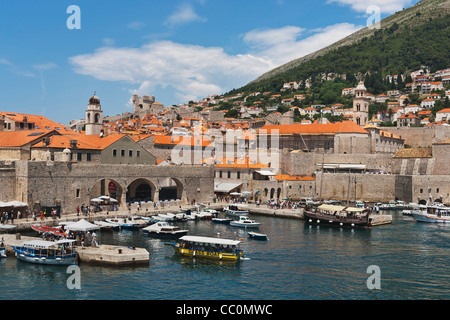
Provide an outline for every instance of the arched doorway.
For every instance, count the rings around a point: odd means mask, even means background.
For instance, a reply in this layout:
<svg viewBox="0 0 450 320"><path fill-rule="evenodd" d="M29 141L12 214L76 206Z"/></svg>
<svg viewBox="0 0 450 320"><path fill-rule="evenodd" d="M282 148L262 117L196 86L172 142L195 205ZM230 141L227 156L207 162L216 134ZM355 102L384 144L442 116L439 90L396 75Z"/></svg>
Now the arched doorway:
<svg viewBox="0 0 450 320"><path fill-rule="evenodd" d="M89 195L91 199L93 198L97 198L101 196L108 196L119 201L120 203L123 192L123 190L122 186L115 180L106 178L104 179L100 179L102 180L96 182L89 191Z"/></svg>
<svg viewBox="0 0 450 320"><path fill-rule="evenodd" d="M160 182L159 195L159 199L160 201L171 200L181 200L182 198L183 190L183 186L181 182L177 179L171 178L167 178Z"/></svg>
<svg viewBox="0 0 450 320"><path fill-rule="evenodd" d="M141 201L146 202L150 201L154 201L154 196L156 188L152 182L146 179L141 178L136 180L129 184L127 188L126 199L127 202Z"/></svg>

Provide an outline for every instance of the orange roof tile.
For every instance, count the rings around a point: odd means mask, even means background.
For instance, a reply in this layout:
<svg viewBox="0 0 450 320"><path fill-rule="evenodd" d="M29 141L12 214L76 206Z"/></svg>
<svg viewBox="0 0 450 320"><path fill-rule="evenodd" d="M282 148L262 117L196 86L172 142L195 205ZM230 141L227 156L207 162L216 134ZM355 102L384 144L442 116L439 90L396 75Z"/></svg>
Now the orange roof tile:
<svg viewBox="0 0 450 320"><path fill-rule="evenodd" d="M325 134L348 133L363 133L368 134L368 132L362 128L352 121L344 121L340 122L323 124L306 124L278 125L266 125L262 127L262 130L267 130L268 134L273 130L278 130L279 135L294 134Z"/></svg>
<svg viewBox="0 0 450 320"><path fill-rule="evenodd" d="M27 145L31 145L37 141L43 138L43 136L54 133L56 135L60 134L55 130L28 130L24 131L10 131L0 132L0 147L21 147Z"/></svg>
<svg viewBox="0 0 450 320"><path fill-rule="evenodd" d="M72 134L74 135L63 135L59 136L55 135L50 137L50 142L48 145L49 148L57 148L62 149L67 148L71 149L71 140L77 140L76 150L77 149L100 150L104 149L113 143L121 139L127 135L123 134L111 134L103 137L96 135ZM43 147L43 144L44 143L40 142L32 147L38 148Z"/></svg>
<svg viewBox="0 0 450 320"><path fill-rule="evenodd" d="M281 175L276 175L275 178L278 181L286 181L284 180L293 181L315 181L315 178L310 176L292 176L285 174L279 174Z"/></svg>

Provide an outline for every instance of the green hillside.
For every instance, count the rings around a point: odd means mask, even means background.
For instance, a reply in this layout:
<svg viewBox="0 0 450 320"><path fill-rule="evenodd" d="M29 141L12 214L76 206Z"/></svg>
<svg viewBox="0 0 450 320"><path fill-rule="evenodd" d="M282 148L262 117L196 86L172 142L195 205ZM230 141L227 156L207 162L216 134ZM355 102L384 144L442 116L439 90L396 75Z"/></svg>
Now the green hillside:
<svg viewBox="0 0 450 320"><path fill-rule="evenodd" d="M239 89L233 90L230 94L237 92L270 91L279 90L285 82L304 80L311 77L313 79L323 73L335 73L347 76L347 82L356 83L355 75L363 77L369 73L371 78L366 85L373 93L380 92L386 88L379 84L385 75L402 74L418 69L423 65L428 66L431 72L450 67L450 43L449 39L450 29L450 0L424 0L409 8L381 20L381 29L374 29L364 28L328 47L307 56L294 60L267 73Z"/></svg>

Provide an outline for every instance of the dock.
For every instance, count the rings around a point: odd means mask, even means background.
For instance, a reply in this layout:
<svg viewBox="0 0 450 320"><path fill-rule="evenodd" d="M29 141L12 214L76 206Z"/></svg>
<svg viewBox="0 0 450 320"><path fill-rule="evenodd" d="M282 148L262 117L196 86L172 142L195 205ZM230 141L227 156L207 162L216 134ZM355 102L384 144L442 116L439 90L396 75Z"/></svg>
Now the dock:
<svg viewBox="0 0 450 320"><path fill-rule="evenodd" d="M138 265L149 264L149 253L146 249L111 245L100 245L97 247L78 247L76 251L77 251L80 263L86 263L110 265L120 266L121 265Z"/></svg>

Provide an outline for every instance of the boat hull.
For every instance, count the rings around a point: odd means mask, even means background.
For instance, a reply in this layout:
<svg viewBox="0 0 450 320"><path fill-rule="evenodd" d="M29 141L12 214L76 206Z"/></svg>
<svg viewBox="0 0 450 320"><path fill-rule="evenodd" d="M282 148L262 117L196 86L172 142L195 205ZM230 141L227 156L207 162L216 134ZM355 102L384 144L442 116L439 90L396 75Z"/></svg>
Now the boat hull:
<svg viewBox="0 0 450 320"><path fill-rule="evenodd" d="M437 223L450 223L450 217L438 217L437 215L433 215L421 213L411 212L412 216L414 217L416 221L420 222Z"/></svg>
<svg viewBox="0 0 450 320"><path fill-rule="evenodd" d="M188 230L184 230L177 232L163 232L149 231L143 230L143 234L147 235L151 237L162 239L177 239L187 234L188 232Z"/></svg>
<svg viewBox="0 0 450 320"><path fill-rule="evenodd" d="M367 222L366 218L365 220L357 219L340 219L334 216L330 216L318 215L305 210L304 213L304 217L306 222L312 224L318 225L322 225L334 227L357 228L371 228L372 226L370 222L370 217Z"/></svg>
<svg viewBox="0 0 450 320"><path fill-rule="evenodd" d="M255 240L263 241L267 241L268 240L268 236L264 234L255 233L251 232L249 232L248 235L249 238Z"/></svg>
<svg viewBox="0 0 450 320"><path fill-rule="evenodd" d="M181 255L196 258L202 258L219 260L234 261L240 261L243 257L243 253L244 252L240 251L236 253L220 252L215 251L197 250L185 248L181 248L178 244L170 244L174 247L175 251Z"/></svg>
<svg viewBox="0 0 450 320"><path fill-rule="evenodd" d="M216 218L212 218L212 222L214 223L221 224L231 224L229 223L233 220L229 219L224 219Z"/></svg>
<svg viewBox="0 0 450 320"><path fill-rule="evenodd" d="M230 224L230 226L238 227L249 228L259 228L260 224L261 223L242 223L234 221L231 221Z"/></svg>
<svg viewBox="0 0 450 320"><path fill-rule="evenodd" d="M50 265L71 265L76 264L76 258L77 254L75 253L66 256L60 257L45 257L31 254L27 254L24 250L20 249L21 248L13 247L16 254L17 259L26 262L35 264Z"/></svg>

